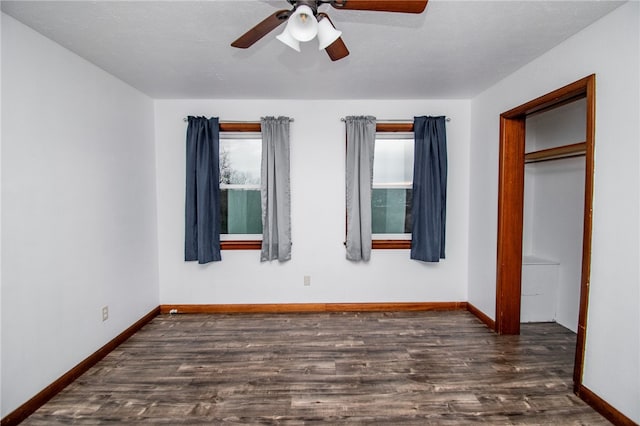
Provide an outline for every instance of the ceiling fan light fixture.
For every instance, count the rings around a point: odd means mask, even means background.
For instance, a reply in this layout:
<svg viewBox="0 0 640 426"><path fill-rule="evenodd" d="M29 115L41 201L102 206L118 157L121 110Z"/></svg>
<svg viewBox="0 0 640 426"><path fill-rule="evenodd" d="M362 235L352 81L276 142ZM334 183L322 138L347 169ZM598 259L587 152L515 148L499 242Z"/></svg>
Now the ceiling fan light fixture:
<svg viewBox="0 0 640 426"><path fill-rule="evenodd" d="M300 53L300 44L298 40L293 37L292 36L289 30L289 25L287 25L284 30L280 35L276 36L277 39L294 50L295 50Z"/></svg>
<svg viewBox="0 0 640 426"><path fill-rule="evenodd" d="M319 50L324 50L342 36L342 32L336 29L335 28L328 18L324 17L318 21L318 32L317 36L319 44Z"/></svg>
<svg viewBox="0 0 640 426"><path fill-rule="evenodd" d="M291 15L288 20L287 28L291 36L300 42L304 42L309 41L316 37L318 30L318 23L311 8L306 5L299 5Z"/></svg>
<svg viewBox="0 0 640 426"><path fill-rule="evenodd" d="M318 36L319 50L324 50L332 61L337 61L349 55L349 51L341 37L342 31L338 31L326 13L318 12L318 8L326 3L336 9L419 14L425 11L428 0L286 0L293 9L278 10L268 16L231 43L231 47L247 49L286 21L286 28L277 38L282 42L300 53L300 42L307 42Z"/></svg>

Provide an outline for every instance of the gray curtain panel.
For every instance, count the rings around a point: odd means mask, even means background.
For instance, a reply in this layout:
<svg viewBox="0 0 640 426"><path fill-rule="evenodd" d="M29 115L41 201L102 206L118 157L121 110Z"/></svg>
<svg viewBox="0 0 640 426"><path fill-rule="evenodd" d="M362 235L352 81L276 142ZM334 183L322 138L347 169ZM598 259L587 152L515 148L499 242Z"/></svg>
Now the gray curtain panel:
<svg viewBox="0 0 640 426"><path fill-rule="evenodd" d="M269 261L274 260L285 261L291 259L291 244L290 193L290 172L289 129L290 121L289 117L266 117L261 120L262 142L261 185L261 194L263 237L261 253L261 261Z"/></svg>
<svg viewBox="0 0 640 426"><path fill-rule="evenodd" d="M414 117L414 135L415 139L413 189L412 220L412 236L411 259L429 262L438 262L445 257L446 200L447 196L447 157L445 117L423 117Z"/></svg>
<svg viewBox="0 0 640 426"><path fill-rule="evenodd" d="M185 213L185 261L197 261L201 264L221 260L220 247L220 200L219 177L219 122L218 118L193 117L189 115L186 142L186 190Z"/></svg>
<svg viewBox="0 0 640 426"><path fill-rule="evenodd" d="M354 261L366 261L370 259L372 243L371 201L376 123L375 117L369 116L351 117L346 118L347 149L346 158L346 196L347 218L346 259Z"/></svg>

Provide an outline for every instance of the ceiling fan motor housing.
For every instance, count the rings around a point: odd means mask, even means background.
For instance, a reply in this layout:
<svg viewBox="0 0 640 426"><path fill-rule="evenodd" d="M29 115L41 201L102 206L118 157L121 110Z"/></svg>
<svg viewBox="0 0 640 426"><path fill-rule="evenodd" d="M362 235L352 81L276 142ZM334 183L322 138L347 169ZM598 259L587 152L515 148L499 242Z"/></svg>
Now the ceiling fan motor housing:
<svg viewBox="0 0 640 426"><path fill-rule="evenodd" d="M318 7L318 1L314 0L296 0L292 2L292 3L295 9L296 9L301 6L306 6L310 8L313 12L314 17L317 13Z"/></svg>

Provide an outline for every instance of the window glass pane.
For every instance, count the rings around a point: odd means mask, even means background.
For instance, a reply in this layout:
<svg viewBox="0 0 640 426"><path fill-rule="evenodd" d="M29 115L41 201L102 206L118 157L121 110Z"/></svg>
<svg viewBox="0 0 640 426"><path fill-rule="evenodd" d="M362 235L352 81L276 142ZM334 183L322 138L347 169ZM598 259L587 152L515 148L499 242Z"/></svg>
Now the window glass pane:
<svg viewBox="0 0 640 426"><path fill-rule="evenodd" d="M404 188L374 188L372 191L372 234L399 234L411 232L411 212L412 190Z"/></svg>
<svg viewBox="0 0 640 426"><path fill-rule="evenodd" d="M396 234L387 238L395 239L402 235L411 233L411 216L414 142L413 134L391 134L379 133L376 138L375 146L372 201L372 234ZM375 238L385 238L380 235Z"/></svg>
<svg viewBox="0 0 640 426"><path fill-rule="evenodd" d="M221 233L226 234L262 234L261 206L261 197L260 190L232 189L221 189L221 206L222 210Z"/></svg>
<svg viewBox="0 0 640 426"><path fill-rule="evenodd" d="M261 200L260 186L261 180L261 138L255 138L231 137L227 138L221 137L220 142L220 170L221 234L238 235L238 238L243 239L242 235L255 234L262 235Z"/></svg>
<svg viewBox="0 0 640 426"><path fill-rule="evenodd" d="M373 184L388 184L410 186L412 182L413 170L413 152L414 144L413 139L386 139L377 138L375 142L374 163Z"/></svg>
<svg viewBox="0 0 640 426"><path fill-rule="evenodd" d="M220 184L248 184L259 185L261 180L261 139L224 139L220 138Z"/></svg>

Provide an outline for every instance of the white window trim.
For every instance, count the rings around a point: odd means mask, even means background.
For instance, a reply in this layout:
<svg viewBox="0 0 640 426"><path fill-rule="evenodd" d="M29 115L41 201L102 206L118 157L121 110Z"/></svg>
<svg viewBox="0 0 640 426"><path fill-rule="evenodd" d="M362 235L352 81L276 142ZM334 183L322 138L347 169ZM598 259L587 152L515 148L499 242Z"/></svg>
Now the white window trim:
<svg viewBox="0 0 640 426"><path fill-rule="evenodd" d="M220 241L262 241L263 235L261 234L224 234L220 233Z"/></svg>
<svg viewBox="0 0 640 426"><path fill-rule="evenodd" d="M414 139L415 136L413 132L376 132L376 140L379 139Z"/></svg>
<svg viewBox="0 0 640 426"><path fill-rule="evenodd" d="M262 140L262 134L259 132L220 132L219 140L234 139L259 140Z"/></svg>
<svg viewBox="0 0 640 426"><path fill-rule="evenodd" d="M413 183L411 182L393 182L389 183L379 184L374 183L372 186L373 189L412 189Z"/></svg>
<svg viewBox="0 0 640 426"><path fill-rule="evenodd" d="M385 233L383 234L372 234L372 240L411 240L412 238L412 234L410 233L393 234L391 233Z"/></svg>
<svg viewBox="0 0 640 426"><path fill-rule="evenodd" d="M256 190L260 191L262 187L258 184L220 184L220 189L223 190Z"/></svg>

